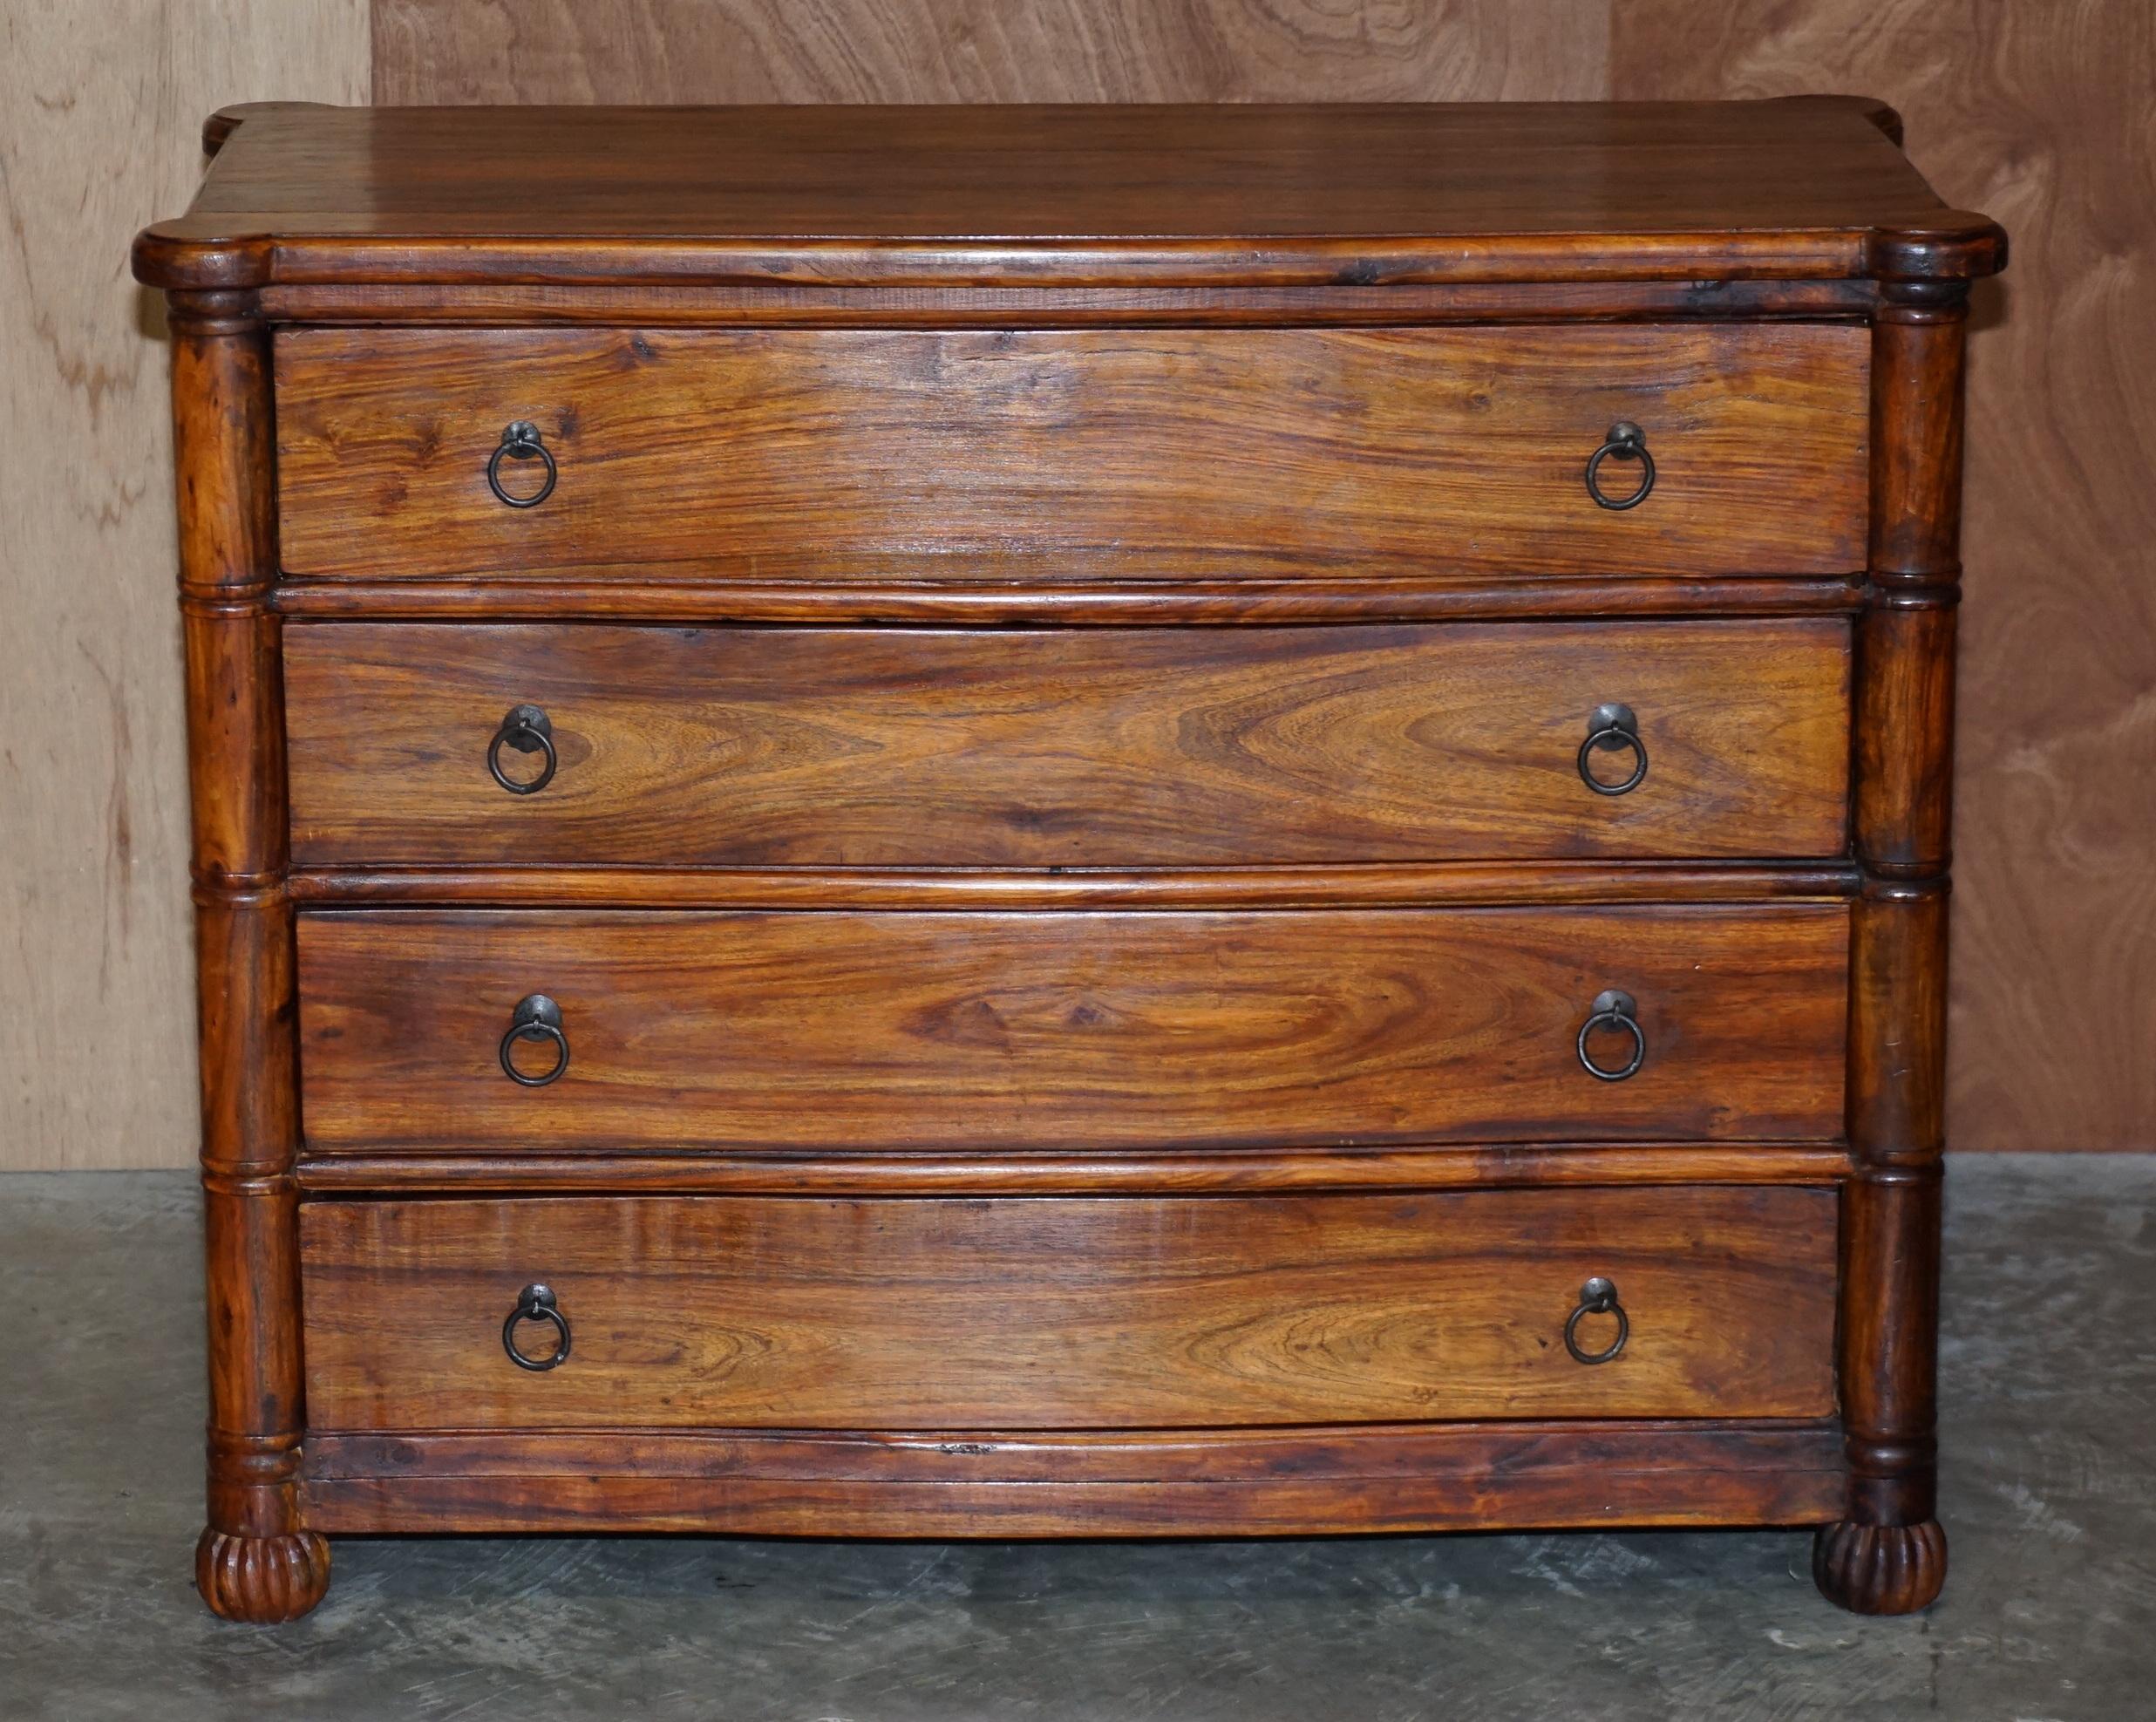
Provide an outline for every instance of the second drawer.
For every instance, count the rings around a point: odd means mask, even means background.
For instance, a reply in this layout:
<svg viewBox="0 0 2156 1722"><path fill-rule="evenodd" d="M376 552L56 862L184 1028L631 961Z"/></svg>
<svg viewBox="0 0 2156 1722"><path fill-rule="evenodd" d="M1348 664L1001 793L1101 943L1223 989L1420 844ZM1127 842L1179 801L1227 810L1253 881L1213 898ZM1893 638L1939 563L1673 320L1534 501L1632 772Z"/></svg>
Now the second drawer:
<svg viewBox="0 0 2156 1722"><path fill-rule="evenodd" d="M316 911L302 914L298 938L303 1120L309 1147L983 1149L1331 1146L1432 1141L1837 1140L1841 1133L1848 922L1842 904L1137 913Z"/></svg>
<svg viewBox="0 0 2156 1722"><path fill-rule="evenodd" d="M301 865L518 864L1108 867L1357 862L1468 858L1814 857L1845 846L1850 643L1846 621L1834 617L1745 622L946 631L548 625L293 624L285 634L294 853Z"/></svg>

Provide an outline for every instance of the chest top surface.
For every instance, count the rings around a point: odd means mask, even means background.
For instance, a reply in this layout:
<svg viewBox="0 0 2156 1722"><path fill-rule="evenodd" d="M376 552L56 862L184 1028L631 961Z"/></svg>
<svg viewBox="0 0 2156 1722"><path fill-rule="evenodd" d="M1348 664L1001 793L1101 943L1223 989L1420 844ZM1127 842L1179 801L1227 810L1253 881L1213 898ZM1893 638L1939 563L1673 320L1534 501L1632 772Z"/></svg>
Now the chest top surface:
<svg viewBox="0 0 2156 1722"><path fill-rule="evenodd" d="M1901 154L1892 110L1860 98L1812 97L1735 103L1305 105L370 109L269 103L226 110L205 131L216 159L188 214L150 228L137 243L136 273L153 286L189 290L313 282L812 282L818 284L1347 285L1569 280L1969 278L2001 266L2004 238L1985 217L1947 208Z"/></svg>

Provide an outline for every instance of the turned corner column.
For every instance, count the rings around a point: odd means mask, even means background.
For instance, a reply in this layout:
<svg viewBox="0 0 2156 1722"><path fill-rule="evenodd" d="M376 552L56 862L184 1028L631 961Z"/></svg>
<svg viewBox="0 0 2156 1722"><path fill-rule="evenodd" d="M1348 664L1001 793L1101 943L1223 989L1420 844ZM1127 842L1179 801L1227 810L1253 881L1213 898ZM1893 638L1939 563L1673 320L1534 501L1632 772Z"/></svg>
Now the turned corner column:
<svg viewBox="0 0 2156 1722"><path fill-rule="evenodd" d="M330 1576L327 1543L303 1524L296 1481L303 1419L295 1166L297 1131L294 917L288 887L287 794L278 618L272 605L276 568L269 343L252 290L195 290L169 294L192 814L192 875L196 921L201 1136L208 1324L207 1522L196 1550L196 1582L210 1609L229 1619L267 1623L296 1617L321 1601Z"/></svg>
<svg viewBox="0 0 2156 1722"><path fill-rule="evenodd" d="M1860 1613L1899 1614L1923 1609L1941 1592L1948 1555L1935 1503L1936 1376L1955 612L1958 597L1966 280L1884 280L1873 327L1869 595L1858 630L1854 730L1853 845L1863 882L1853 911L1847 1129L1853 1166L1845 1200L1839 1374L1851 1487L1846 1518L1818 1533L1813 1573L1826 1596Z"/></svg>

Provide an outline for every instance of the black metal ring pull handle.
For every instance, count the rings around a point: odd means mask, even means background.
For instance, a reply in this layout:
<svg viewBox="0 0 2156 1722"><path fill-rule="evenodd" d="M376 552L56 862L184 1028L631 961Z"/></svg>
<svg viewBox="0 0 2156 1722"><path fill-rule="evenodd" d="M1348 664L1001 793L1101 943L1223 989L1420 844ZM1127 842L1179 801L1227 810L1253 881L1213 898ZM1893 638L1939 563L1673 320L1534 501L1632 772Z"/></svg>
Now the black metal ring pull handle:
<svg viewBox="0 0 2156 1722"><path fill-rule="evenodd" d="M529 795L544 788L554 777L558 762L550 719L541 708L529 704L514 706L506 714L487 746L486 761L490 773L500 787L513 794ZM503 769L501 755L505 746L521 754L544 753L543 768L528 780L512 778Z"/></svg>
<svg viewBox="0 0 2156 1722"><path fill-rule="evenodd" d="M536 994L525 997L514 1008L509 1027L500 1043L500 1061L504 1072L520 1086L534 1087L546 1086L558 1079L568 1068L570 1055L561 1006L549 997ZM520 1041L551 1041L556 1052L551 1065L541 1073L527 1074L513 1062L513 1049Z"/></svg>
<svg viewBox="0 0 2156 1722"><path fill-rule="evenodd" d="M1589 458L1585 467L1585 486L1592 500L1600 507L1613 511L1629 510L1643 503L1654 487L1656 474L1655 463L1647 448L1643 427L1630 421L1620 421L1610 427L1604 441ZM1599 480L1603 461L1613 459L1642 462L1642 473L1636 489L1628 495L1614 497L1602 488Z"/></svg>
<svg viewBox="0 0 2156 1722"><path fill-rule="evenodd" d="M1642 1067L1648 1050L1644 1032L1637 1018L1637 1005L1631 994L1611 989L1597 995L1592 1002L1591 1013L1579 1031L1576 1045L1579 1059L1585 1071L1600 1080L1615 1082L1630 1078ZM1618 1029L1629 1034L1633 1045L1630 1057L1622 1068L1611 1068L1597 1064L1588 1052L1588 1038L1599 1028Z"/></svg>
<svg viewBox="0 0 2156 1722"><path fill-rule="evenodd" d="M486 463L486 474L490 489L500 502L513 508L531 508L546 500L554 489L559 473L554 455L544 446L540 430L533 421L515 421L506 427L500 442ZM505 459L540 460L545 467L545 478L537 491L520 496L506 488L500 475Z"/></svg>
<svg viewBox="0 0 2156 1722"><path fill-rule="evenodd" d="M1649 770L1649 758L1634 711L1621 704L1606 704L1597 706L1589 718L1588 733L1577 753L1579 776L1591 791L1604 796L1621 796L1636 788L1643 780ZM1621 751L1629 748L1634 756L1633 769L1622 781L1607 781L1595 774L1590 763L1595 753Z"/></svg>
<svg viewBox="0 0 2156 1722"><path fill-rule="evenodd" d="M1619 1303L1617 1290L1611 1280L1599 1276L1588 1278L1581 1288L1580 1302L1568 1320L1564 1331L1564 1343L1571 1357L1581 1365L1595 1365L1610 1362L1622 1351L1629 1338L1629 1317ZM1582 1349L1578 1340L1578 1330L1583 1319L1593 1315L1614 1316L1617 1325L1614 1338L1604 1349L1591 1353Z"/></svg>
<svg viewBox="0 0 2156 1722"><path fill-rule="evenodd" d="M555 1293L544 1283L532 1283L521 1290L515 1305L502 1326L502 1344L509 1358L520 1368L535 1372L548 1371L561 1365L570 1356L572 1339L569 1322L559 1307ZM556 1343L551 1355L541 1357L529 1355L519 1347L516 1335L520 1323L542 1322L553 1327Z"/></svg>

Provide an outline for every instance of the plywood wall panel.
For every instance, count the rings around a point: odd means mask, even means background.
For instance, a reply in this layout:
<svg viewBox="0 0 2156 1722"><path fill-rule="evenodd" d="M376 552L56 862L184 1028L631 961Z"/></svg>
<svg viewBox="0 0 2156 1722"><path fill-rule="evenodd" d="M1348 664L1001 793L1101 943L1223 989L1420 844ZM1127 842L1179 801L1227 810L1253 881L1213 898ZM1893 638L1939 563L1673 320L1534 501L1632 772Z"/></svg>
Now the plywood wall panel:
<svg viewBox="0 0 2156 1722"><path fill-rule="evenodd" d="M2013 235L2009 273L1981 287L1973 309L1957 803L1949 1136L1961 1148L2143 1148L2156 1143L2156 9L2146 0L1631 0L1612 10L1612 92L1618 98L1756 96L1825 88L1862 91L1901 109L1912 156L1949 202L1995 214Z"/></svg>
<svg viewBox="0 0 2156 1722"><path fill-rule="evenodd" d="M375 95L378 103L569 102L629 103L1390 100L1592 99L1604 85L1605 8L1573 0L376 0Z"/></svg>
<svg viewBox="0 0 2156 1722"><path fill-rule="evenodd" d="M200 170L200 120L218 104L265 93L362 101L368 87L367 0L10 0L0 20L0 195L9 242L0 251L0 380L6 435L0 444L0 1168L188 1165L197 1147L186 796L167 366L159 303L133 286L126 264L132 235L147 221L184 207Z"/></svg>

